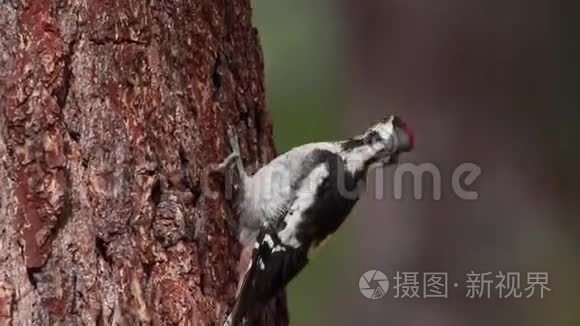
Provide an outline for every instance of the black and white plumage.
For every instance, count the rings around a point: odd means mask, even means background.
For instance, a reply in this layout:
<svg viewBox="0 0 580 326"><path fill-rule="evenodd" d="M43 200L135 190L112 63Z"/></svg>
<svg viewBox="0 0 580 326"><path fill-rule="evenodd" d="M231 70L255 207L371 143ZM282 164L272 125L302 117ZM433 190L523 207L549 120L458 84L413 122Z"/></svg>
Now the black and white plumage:
<svg viewBox="0 0 580 326"><path fill-rule="evenodd" d="M247 175L241 160L237 139L230 129L229 136L233 152L220 166L223 171L234 161L240 180L238 207L240 212L240 240L244 246L253 243L252 260L244 277L232 312L224 325L241 325L246 314L256 307L267 302L289 283L307 264L309 251L317 247L341 225L359 198L357 185L363 181L370 166L374 164L385 165L396 163L399 154L412 150L414 139L410 130L397 116L390 116L369 128L364 134L345 141L312 143L297 147L278 157L251 176Z"/></svg>

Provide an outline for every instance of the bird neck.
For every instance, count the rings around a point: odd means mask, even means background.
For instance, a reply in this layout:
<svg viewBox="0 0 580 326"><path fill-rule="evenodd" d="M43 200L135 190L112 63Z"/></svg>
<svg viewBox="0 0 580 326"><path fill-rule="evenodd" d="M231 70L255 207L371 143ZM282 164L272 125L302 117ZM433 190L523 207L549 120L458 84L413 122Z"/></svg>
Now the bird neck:
<svg viewBox="0 0 580 326"><path fill-rule="evenodd" d="M347 171L358 177L364 177L368 169L372 164L377 162L379 158L377 154L384 149L384 146L377 144L372 145L368 143L363 139L359 138L353 138L340 143L341 150L341 154L346 164Z"/></svg>

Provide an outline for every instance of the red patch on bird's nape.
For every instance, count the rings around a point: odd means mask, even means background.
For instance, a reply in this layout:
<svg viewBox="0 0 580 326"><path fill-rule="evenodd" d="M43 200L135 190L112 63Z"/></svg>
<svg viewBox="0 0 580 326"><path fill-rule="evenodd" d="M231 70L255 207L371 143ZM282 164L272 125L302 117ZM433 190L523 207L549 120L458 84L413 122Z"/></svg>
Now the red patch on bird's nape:
<svg viewBox="0 0 580 326"><path fill-rule="evenodd" d="M409 125L403 122L401 126L401 127L407 135L409 140L410 149L412 149L414 147L415 141L415 137L414 133L410 127L409 126Z"/></svg>
<svg viewBox="0 0 580 326"><path fill-rule="evenodd" d="M414 132L410 126L398 116L394 116L393 121L393 125L398 128L402 130L405 134L408 142L408 145L406 151L409 151L413 149L415 142Z"/></svg>

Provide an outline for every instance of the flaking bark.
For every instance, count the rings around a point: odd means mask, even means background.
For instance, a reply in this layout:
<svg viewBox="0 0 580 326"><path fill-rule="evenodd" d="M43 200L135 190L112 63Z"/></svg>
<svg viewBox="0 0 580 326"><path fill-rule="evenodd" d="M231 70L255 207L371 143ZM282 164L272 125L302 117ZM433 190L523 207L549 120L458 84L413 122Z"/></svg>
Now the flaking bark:
<svg viewBox="0 0 580 326"><path fill-rule="evenodd" d="M237 261L241 251L236 239L237 218L222 194L212 199L203 189L206 166L224 158L228 150L224 131L228 124L238 129L245 165L254 170L274 156L270 121L264 107L263 62L256 29L252 28L250 1L116 1L0 0L0 325L96 325L218 325L232 306L237 280ZM268 325L288 324L283 294L257 316L253 324ZM211 189L223 189L223 178L209 179Z"/></svg>

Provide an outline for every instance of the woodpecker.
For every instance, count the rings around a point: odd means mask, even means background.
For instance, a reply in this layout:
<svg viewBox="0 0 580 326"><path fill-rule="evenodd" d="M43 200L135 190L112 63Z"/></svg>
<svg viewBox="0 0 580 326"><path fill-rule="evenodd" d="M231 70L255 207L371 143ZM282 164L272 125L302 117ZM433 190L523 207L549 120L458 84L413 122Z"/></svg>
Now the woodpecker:
<svg viewBox="0 0 580 326"><path fill-rule="evenodd" d="M254 309L266 303L282 289L308 264L310 252L318 247L325 239L339 228L360 197L359 184L363 184L370 166L384 166L396 164L401 153L410 151L414 145L414 137L410 128L397 116L392 115L371 126L361 135L343 141L311 143L296 147L279 156L249 177L242 162L237 136L232 129L228 129L228 137L232 153L216 167L222 174L233 164L239 178L237 207L240 215L240 242L245 246L253 245L251 261L238 290L235 304L224 325L231 326L243 325L244 317Z"/></svg>

